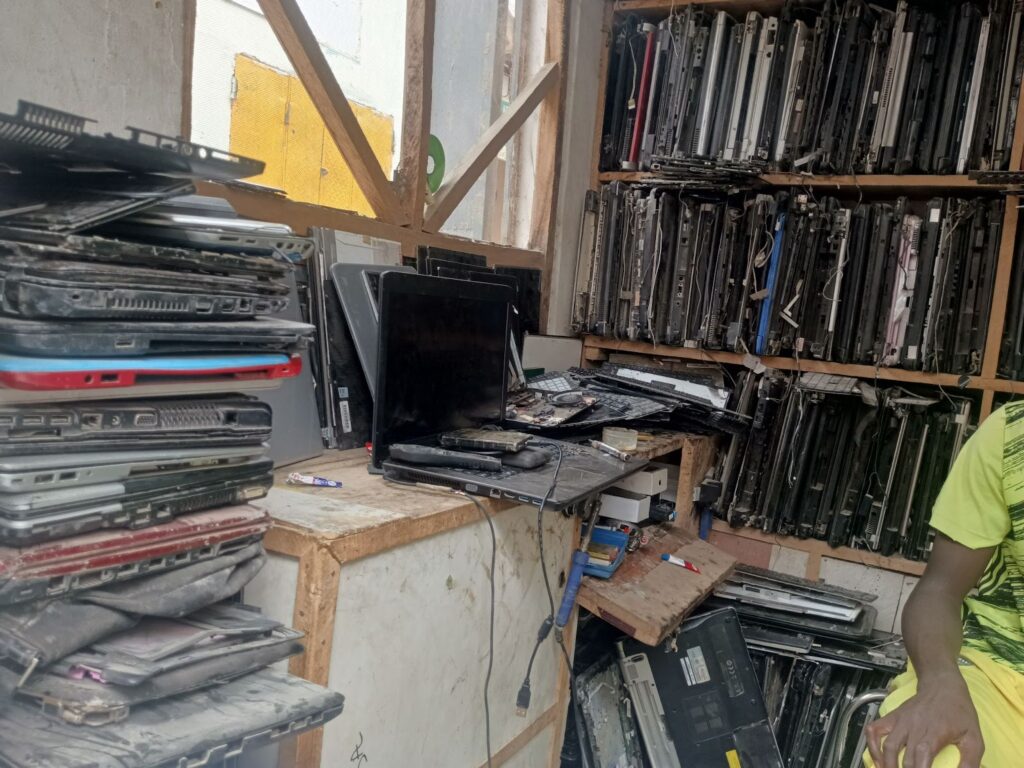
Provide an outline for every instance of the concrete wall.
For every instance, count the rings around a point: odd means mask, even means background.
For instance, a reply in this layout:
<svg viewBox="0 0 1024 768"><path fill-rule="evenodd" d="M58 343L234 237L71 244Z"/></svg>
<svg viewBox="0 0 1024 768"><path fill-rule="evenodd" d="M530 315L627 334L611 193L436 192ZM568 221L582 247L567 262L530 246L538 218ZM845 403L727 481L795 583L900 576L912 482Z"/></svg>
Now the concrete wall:
<svg viewBox="0 0 1024 768"><path fill-rule="evenodd" d="M566 96L561 174L554 237L554 262L551 285L550 312L547 333L568 336L579 233L579 225L585 193L590 186L593 145L599 85L598 74L601 52L607 42L602 32L602 14L597 4L588 2L571 2L568 60L568 88Z"/></svg>
<svg viewBox="0 0 1024 768"><path fill-rule="evenodd" d="M0 71L4 72L0 92L0 111L13 111L19 97L95 119L103 130L120 131L128 124L177 136L181 129L184 35L183 0L4 0L0 12Z"/></svg>

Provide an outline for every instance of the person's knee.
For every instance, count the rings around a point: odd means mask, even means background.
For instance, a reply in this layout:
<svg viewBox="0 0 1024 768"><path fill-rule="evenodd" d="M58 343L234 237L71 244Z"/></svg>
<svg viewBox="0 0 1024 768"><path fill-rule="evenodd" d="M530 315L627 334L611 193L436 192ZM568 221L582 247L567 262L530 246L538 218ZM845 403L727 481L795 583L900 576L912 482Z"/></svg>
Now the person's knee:
<svg viewBox="0 0 1024 768"><path fill-rule="evenodd" d="M960 754L958 749L954 746L950 745L941 750L935 757L931 764L931 768L959 768L960 762ZM877 768L876 764L872 761L869 754L865 752L864 759L865 768ZM902 750L899 756L899 767L903 768L907 765L906 761L907 759L906 750ZM918 758L910 763L911 766L918 765L924 765L923 759L923 755L919 755ZM885 748L885 744L883 740L883 753Z"/></svg>

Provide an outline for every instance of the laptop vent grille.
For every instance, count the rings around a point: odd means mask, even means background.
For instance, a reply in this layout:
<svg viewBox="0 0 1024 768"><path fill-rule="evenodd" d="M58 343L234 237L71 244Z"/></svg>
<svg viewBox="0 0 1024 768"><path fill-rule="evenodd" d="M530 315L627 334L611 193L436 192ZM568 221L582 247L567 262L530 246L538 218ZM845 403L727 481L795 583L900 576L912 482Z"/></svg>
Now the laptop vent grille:
<svg viewBox="0 0 1024 768"><path fill-rule="evenodd" d="M189 406L178 408L171 408L161 411L163 427L172 428L216 427L225 424L225 415L222 410L214 406Z"/></svg>

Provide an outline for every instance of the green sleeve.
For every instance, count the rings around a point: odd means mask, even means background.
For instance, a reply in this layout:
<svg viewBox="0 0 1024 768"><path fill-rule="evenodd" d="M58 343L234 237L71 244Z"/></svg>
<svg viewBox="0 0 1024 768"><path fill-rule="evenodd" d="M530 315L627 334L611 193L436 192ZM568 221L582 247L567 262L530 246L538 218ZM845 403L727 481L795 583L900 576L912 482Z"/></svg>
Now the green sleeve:
<svg viewBox="0 0 1024 768"><path fill-rule="evenodd" d="M932 511L931 527L972 550L999 545L1010 531L1010 517L1004 496L1002 479L1005 414L1002 408L989 416L962 448L942 488Z"/></svg>

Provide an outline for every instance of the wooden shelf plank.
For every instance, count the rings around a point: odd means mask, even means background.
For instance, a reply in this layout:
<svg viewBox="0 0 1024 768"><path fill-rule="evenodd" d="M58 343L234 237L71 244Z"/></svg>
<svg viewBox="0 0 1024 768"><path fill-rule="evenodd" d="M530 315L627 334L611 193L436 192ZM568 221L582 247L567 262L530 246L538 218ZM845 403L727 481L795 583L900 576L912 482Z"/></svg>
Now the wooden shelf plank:
<svg viewBox="0 0 1024 768"><path fill-rule="evenodd" d="M765 366L781 370L828 373L866 379L876 379L908 383L938 385L945 387L960 388L960 377L954 374L927 373L894 368L877 368L867 365L854 365L813 360L766 356L758 358ZM739 353L663 345L658 345L642 342L587 336L584 341L584 354L590 359L600 359L604 352L619 352L669 358L738 365L744 364L745 356ZM966 388L981 389L976 378L969 378ZM587 355L589 350L598 350L599 354L592 356ZM1024 382L1018 386L1024 393Z"/></svg>
<svg viewBox="0 0 1024 768"><path fill-rule="evenodd" d="M815 175L795 173L769 173L759 177L762 182L774 186L802 186L825 187L837 189L886 190L890 189L898 191L931 189L938 190L970 189L975 190L1002 190L1002 185L982 185L964 175L931 175L909 174L898 175L882 174L847 175ZM657 180L665 180L669 178L655 172L624 172L602 172L597 176L600 182L622 181L632 183Z"/></svg>
<svg viewBox="0 0 1024 768"><path fill-rule="evenodd" d="M924 562L913 561L902 557L888 557L864 550L847 547L832 548L825 542L814 539L800 539L795 537L771 534L752 528L732 528L724 521L716 519L713 523L713 530L718 533L780 546L823 557L828 557L905 574L919 576L924 572L926 566Z"/></svg>
<svg viewBox="0 0 1024 768"><path fill-rule="evenodd" d="M578 593L578 604L637 640L653 646L665 639L731 572L736 562L734 558L709 544L686 533L677 524L648 527L651 541L638 551L629 554L609 580L586 576ZM698 574L661 560L662 553L670 553L694 563L702 571Z"/></svg>
<svg viewBox="0 0 1024 768"><path fill-rule="evenodd" d="M966 390L1000 392L1024 397L1024 381L976 376L964 377L955 374L922 372L900 369L802 359L798 361L794 358L763 356L758 359L766 366L780 370L827 373L871 380L889 381ZM683 347L607 338L588 335L584 337L584 361L595 362L606 359L608 351L670 359L689 360L731 365L745 365L745 356L739 353ZM961 386L961 377L966 380Z"/></svg>
<svg viewBox="0 0 1024 768"><path fill-rule="evenodd" d="M741 13L751 10L756 10L762 13L772 14L780 11L784 4L783 0L615 0L614 5L615 13L635 13L647 15L666 15L673 10L689 5L698 4L704 7Z"/></svg>

